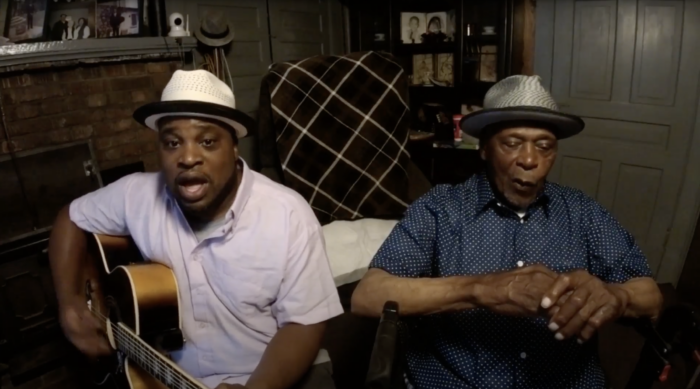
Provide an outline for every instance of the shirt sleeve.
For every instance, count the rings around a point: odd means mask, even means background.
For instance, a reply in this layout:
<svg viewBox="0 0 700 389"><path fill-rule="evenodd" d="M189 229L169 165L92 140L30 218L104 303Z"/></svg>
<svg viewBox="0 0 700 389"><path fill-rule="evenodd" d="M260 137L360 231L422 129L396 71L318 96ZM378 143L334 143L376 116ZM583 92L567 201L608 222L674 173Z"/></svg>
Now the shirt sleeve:
<svg viewBox="0 0 700 389"><path fill-rule="evenodd" d="M343 313L343 309L335 286L326 252L321 227L315 228L303 228L292 241L284 275L276 301L272 304L272 311L280 328L287 324L294 323L304 325L320 323Z"/></svg>
<svg viewBox="0 0 700 389"><path fill-rule="evenodd" d="M623 283L637 277L652 277L652 272L645 256L631 234L603 207L590 198L587 232L587 240L591 273L607 283Z"/></svg>
<svg viewBox="0 0 700 389"><path fill-rule="evenodd" d="M409 206L404 217L394 228L377 252L370 264L370 268L379 268L393 275L401 277L430 277L432 273L435 248L437 225L437 214L435 200L437 187L432 190Z"/></svg>
<svg viewBox="0 0 700 389"><path fill-rule="evenodd" d="M92 233L119 236L129 235L126 219L126 204L127 194L133 180L133 176L126 176L112 183L107 186L87 194L71 202L69 209L70 220L83 230Z"/></svg>

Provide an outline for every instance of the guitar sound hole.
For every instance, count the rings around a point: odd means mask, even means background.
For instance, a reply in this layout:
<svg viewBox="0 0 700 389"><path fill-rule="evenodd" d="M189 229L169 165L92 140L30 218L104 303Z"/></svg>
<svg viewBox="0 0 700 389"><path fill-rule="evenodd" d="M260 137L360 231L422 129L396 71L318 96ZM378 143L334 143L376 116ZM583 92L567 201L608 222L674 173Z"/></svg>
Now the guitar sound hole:
<svg viewBox="0 0 700 389"><path fill-rule="evenodd" d="M122 322L122 316L118 305L115 300L112 296L108 296L105 303L106 303L109 314L110 321L114 324Z"/></svg>
<svg viewBox="0 0 700 389"><path fill-rule="evenodd" d="M184 344L184 338L180 329L171 329L152 334L142 334L141 337L149 344L162 354L167 354L174 351L180 350Z"/></svg>

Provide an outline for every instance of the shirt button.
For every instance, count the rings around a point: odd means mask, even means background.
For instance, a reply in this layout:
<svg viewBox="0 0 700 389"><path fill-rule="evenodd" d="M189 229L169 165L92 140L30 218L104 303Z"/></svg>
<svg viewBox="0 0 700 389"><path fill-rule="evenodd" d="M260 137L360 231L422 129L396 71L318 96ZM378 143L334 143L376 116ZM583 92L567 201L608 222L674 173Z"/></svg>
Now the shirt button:
<svg viewBox="0 0 700 389"><path fill-rule="evenodd" d="M520 356L522 359L526 359L527 358L527 354L524 352L522 352L521 351Z"/></svg>
<svg viewBox="0 0 700 389"><path fill-rule="evenodd" d="M195 261L201 261L202 257L199 255L195 255L194 258Z"/></svg>
<svg viewBox="0 0 700 389"><path fill-rule="evenodd" d="M524 219L522 217L520 220L521 225L522 224L524 223Z"/></svg>
<svg viewBox="0 0 700 389"><path fill-rule="evenodd" d="M201 327L202 329L207 327L207 324L205 323L200 323L199 325L200 329Z"/></svg>
<svg viewBox="0 0 700 389"><path fill-rule="evenodd" d="M524 266L524 262L522 261L517 261L517 263L516 263L518 267L522 267Z"/></svg>

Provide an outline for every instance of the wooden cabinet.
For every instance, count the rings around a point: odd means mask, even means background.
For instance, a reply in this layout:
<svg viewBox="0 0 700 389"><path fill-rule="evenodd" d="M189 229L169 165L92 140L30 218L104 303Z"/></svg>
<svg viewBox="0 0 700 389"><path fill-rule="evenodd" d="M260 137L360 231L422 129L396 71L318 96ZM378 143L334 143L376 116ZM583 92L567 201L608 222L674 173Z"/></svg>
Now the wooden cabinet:
<svg viewBox="0 0 700 389"><path fill-rule="evenodd" d="M0 177L5 183L4 190L0 191L0 218L3 222L0 228L0 379L2 387L42 387L46 388L81 387L76 377L84 375L79 365L84 365L84 361L77 351L66 341L59 326L57 314L57 303L47 253L50 228L59 210L73 199L101 187L101 182L96 170L90 167L96 166L89 144L83 142L60 147L15 154L13 159L8 155L0 157Z"/></svg>
<svg viewBox="0 0 700 389"><path fill-rule="evenodd" d="M461 114L471 106L481 106L486 92L495 82L522 70L526 50L525 43L532 40L523 38L526 4L531 0L485 0L479 1L449 0L418 1L414 0L360 0L347 3L350 47L352 51L387 51L394 55L409 77L409 105L412 117L411 130L435 133L435 140L441 142L441 148L433 147L431 143L411 146L412 159L434 184L462 182L483 167L478 151L448 147L455 143L453 115ZM420 41L411 40L411 29L418 25ZM430 30L434 33L424 35Z"/></svg>
<svg viewBox="0 0 700 389"><path fill-rule="evenodd" d="M410 92L412 112L423 103L440 103L458 113L462 103L479 104L488 88L501 79L512 74L513 33L515 0L485 0L481 1L443 0L426 1L404 0L360 0L347 3L351 51L380 50L389 52L396 56L408 74L412 76ZM415 78L416 68L414 61L421 56L436 56L442 54L452 55L452 80L442 80L432 77L438 81L447 81L450 87L421 86ZM446 12L445 25L440 31L446 33L446 41L432 42L424 38L422 43L404 43L409 25L405 20L423 15L439 15ZM426 18L420 22L419 32L426 31L431 21ZM439 71L433 66L434 77Z"/></svg>

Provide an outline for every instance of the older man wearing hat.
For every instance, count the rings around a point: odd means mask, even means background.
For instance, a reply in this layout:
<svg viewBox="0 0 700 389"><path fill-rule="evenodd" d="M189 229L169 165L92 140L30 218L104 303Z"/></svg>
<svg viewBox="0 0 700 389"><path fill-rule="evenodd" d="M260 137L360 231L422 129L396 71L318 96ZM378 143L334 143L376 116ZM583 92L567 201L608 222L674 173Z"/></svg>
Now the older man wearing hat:
<svg viewBox="0 0 700 389"><path fill-rule="evenodd" d="M370 269L358 286L351 301L354 313L379 317L385 300L397 301L402 318L400 331L407 370L406 381L415 388L606 388L597 356L595 333L603 324L625 317L656 317L663 302L644 255L631 236L601 205L577 190L545 181L556 157L558 141L578 134L585 125L580 118L558 112L556 103L541 85L539 77L517 75L498 82L486 94L483 110L462 118L461 130L480 139L480 153L488 168L457 186L439 185L412 204L373 259Z"/></svg>
<svg viewBox="0 0 700 389"><path fill-rule="evenodd" d="M133 174L75 200L58 214L50 240L49 255L58 297L61 324L67 337L78 349L92 357L111 352L97 322L88 311L82 281L82 271L88 264L84 259L85 232L121 236L130 235L144 256L172 268L179 285L182 327L186 342L183 349L172 354L174 361L209 388L333 388L327 355L318 351L326 320L343 313L325 252L321 227L307 202L295 192L251 170L238 155L238 142L254 125L253 120L236 108L232 90L212 74L204 70L176 71L163 92L161 101L143 106L133 114L137 121L158 133L161 172Z"/></svg>

